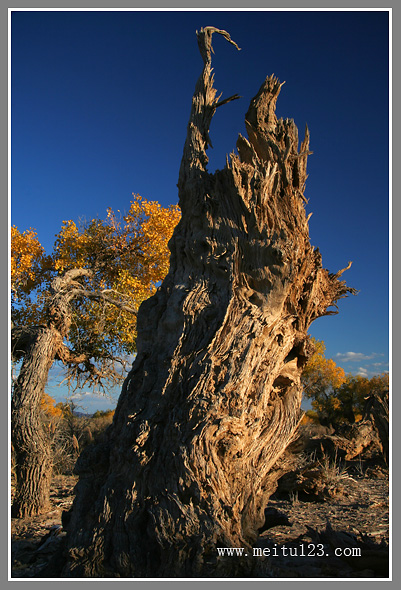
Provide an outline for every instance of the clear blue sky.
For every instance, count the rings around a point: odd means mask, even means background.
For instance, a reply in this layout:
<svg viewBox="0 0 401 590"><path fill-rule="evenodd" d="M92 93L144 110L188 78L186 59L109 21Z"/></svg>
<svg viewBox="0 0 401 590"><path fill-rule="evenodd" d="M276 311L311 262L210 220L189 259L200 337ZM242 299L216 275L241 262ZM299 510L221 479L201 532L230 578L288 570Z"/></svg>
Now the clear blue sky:
<svg viewBox="0 0 401 590"><path fill-rule="evenodd" d="M238 133L245 134L244 117L250 102L267 75L274 74L284 82L277 106L277 116L295 119L302 140L306 122L309 128L313 155L309 157L307 189L311 242L321 250L324 266L334 273L352 260L353 267L343 275L349 285L360 290L359 296L340 301L338 316L322 318L313 323L310 334L326 342L326 354L349 372L370 376L388 369L388 336L389 98L388 13L384 11L218 11L16 11L12 13L11 152L12 176L11 209L12 223L22 230L33 226L46 250L50 252L63 220L106 216L106 208L128 210L132 192L165 205L178 202L176 186L193 91L202 66L194 31L209 24L227 30L241 48L240 52L217 35L214 39L215 85L225 98L238 92L243 98L218 109L212 123L209 171L224 167L226 154L234 149Z"/></svg>

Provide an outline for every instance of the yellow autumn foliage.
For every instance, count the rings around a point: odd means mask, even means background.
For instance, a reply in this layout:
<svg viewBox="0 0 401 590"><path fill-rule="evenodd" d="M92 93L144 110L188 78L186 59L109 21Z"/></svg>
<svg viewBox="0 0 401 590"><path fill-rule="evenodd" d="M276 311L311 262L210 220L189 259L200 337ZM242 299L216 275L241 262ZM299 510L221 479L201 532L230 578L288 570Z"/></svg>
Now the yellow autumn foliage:
<svg viewBox="0 0 401 590"><path fill-rule="evenodd" d="M315 347L315 351L310 358L307 363L302 374L302 380L305 395L310 398L318 398L320 393L330 391L339 387L346 381L345 371L340 367L338 367L334 361L325 357L325 353L326 347L323 341L319 341L313 338L312 339Z"/></svg>
<svg viewBox="0 0 401 590"><path fill-rule="evenodd" d="M60 273L72 268L92 268L97 269L92 285L99 289L105 289L115 297L123 299L132 308L137 311L141 303L155 292L159 283L164 279L169 267L169 254L168 243L180 218L179 206L162 207L158 202L145 200L140 195L134 195L128 211L124 216L108 207L106 220L95 219L79 228L73 220L64 221L56 240L54 254L54 268ZM102 342L106 337L117 344L124 352L131 352L135 349L136 331L136 320L133 315L110 304L106 306L95 301L87 301L84 303L80 302L80 312L71 335L74 340L83 339L86 326L91 325L91 334L92 344L98 338L98 347L102 347Z"/></svg>
<svg viewBox="0 0 401 590"><path fill-rule="evenodd" d="M352 423L362 419L366 397L376 391L380 392L389 388L389 378L387 373L377 375L369 379L360 375L345 374L344 370L331 359L326 359L324 342L314 340L315 351L306 365L302 377L305 396L312 400L312 409L306 413L313 420L319 420L323 423L334 423L346 421Z"/></svg>
<svg viewBox="0 0 401 590"><path fill-rule="evenodd" d="M92 270L92 275L81 279L81 284L88 290L106 293L109 299L123 304L125 309L112 303L83 297L70 302L73 320L68 338L69 344L75 350L89 352L94 361L103 357L109 358L134 352L136 339L136 314L142 302L153 294L168 272L170 255L168 243L180 218L179 206L162 207L157 201L150 201L134 194L127 213L123 215L108 208L106 219L94 219L84 223L77 223L73 220L65 220L56 236L52 256L46 256L35 231L31 229L21 233L16 227L12 227L11 244L11 266L13 297L13 308L12 312L14 324L36 324L45 322L46 299L52 278L74 268L86 268Z"/></svg>
<svg viewBox="0 0 401 590"><path fill-rule="evenodd" d="M56 400L46 393L44 393L41 398L41 408L42 410L48 418L60 418L63 416L63 412L59 405L56 405Z"/></svg>
<svg viewBox="0 0 401 590"><path fill-rule="evenodd" d="M44 258L44 249L38 240L36 231L31 228L21 233L16 226L11 226L11 288L13 296L17 298L20 290L25 290L30 288L37 277L40 265Z"/></svg>

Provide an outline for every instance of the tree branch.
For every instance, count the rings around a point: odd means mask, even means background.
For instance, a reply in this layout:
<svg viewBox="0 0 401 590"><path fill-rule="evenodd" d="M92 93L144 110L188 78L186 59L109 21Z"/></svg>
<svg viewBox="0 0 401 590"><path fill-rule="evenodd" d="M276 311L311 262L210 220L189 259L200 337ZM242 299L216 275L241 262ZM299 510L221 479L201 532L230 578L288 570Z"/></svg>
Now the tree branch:
<svg viewBox="0 0 401 590"><path fill-rule="evenodd" d="M137 314L137 310L124 301L119 301L107 295L108 292L112 293L116 293L122 297L123 296L116 291L111 289L99 291L101 290L91 291L83 288L71 290L68 295L70 300L74 298L84 297L95 300L102 301L109 303L122 310L133 314Z"/></svg>
<svg viewBox="0 0 401 590"><path fill-rule="evenodd" d="M212 37L213 33L217 33L222 35L227 41L235 46L239 50L241 50L239 46L232 40L230 35L227 31L219 29L215 27L211 26L206 26L208 27L201 28L199 32L196 31L198 42L199 49L203 60L205 64L211 64L211 53L215 53L212 46Z"/></svg>
<svg viewBox="0 0 401 590"><path fill-rule="evenodd" d="M67 368L67 374L65 378L61 383L68 382L69 384L75 382L74 391L88 385L94 387L99 387L105 390L105 383L113 384L121 382L122 378L122 374L117 371L115 367L116 362L120 364L124 367L125 363L123 359L116 358L111 355L106 354L96 363L92 361L89 355L84 353L77 354L66 346L64 343L60 343L55 359L61 361Z"/></svg>
<svg viewBox="0 0 401 590"><path fill-rule="evenodd" d="M227 103L232 101L235 100L242 98L240 95L236 94L222 101L220 101L215 104L215 108L217 109L218 107L222 106Z"/></svg>
<svg viewBox="0 0 401 590"><path fill-rule="evenodd" d="M62 342L60 342L55 358L60 361L65 365L76 365L84 363L90 363L90 359L85 353L77 354L72 351Z"/></svg>

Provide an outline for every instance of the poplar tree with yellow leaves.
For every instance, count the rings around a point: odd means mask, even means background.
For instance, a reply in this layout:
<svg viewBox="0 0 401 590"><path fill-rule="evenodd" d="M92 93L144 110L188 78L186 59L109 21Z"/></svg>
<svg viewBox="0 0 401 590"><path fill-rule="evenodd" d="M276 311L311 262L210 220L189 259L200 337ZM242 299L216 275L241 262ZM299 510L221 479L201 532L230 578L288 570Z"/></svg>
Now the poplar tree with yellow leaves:
<svg viewBox="0 0 401 590"><path fill-rule="evenodd" d="M306 364L301 377L305 397L312 400L312 410L308 411L307 415L314 420L325 424L330 422L332 415L332 410L338 405L334 393L336 390L346 382L346 376L345 372L342 368L337 366L334 360L326 358L325 353L326 347L323 341L312 338L311 341L314 347L314 352Z"/></svg>
<svg viewBox="0 0 401 590"><path fill-rule="evenodd" d="M303 384L305 397L312 400L312 410L307 411L306 415L315 421L325 425L346 422L352 424L362 419L365 412L366 401L370 395L383 392L389 390L389 376L385 373L374 376L370 379L359 375L346 374L342 367L337 366L333 359L327 359L325 355L326 348L324 342L311 338L315 350L304 368L301 379Z"/></svg>
<svg viewBox="0 0 401 590"><path fill-rule="evenodd" d="M108 208L106 220L94 219L86 223L77 224L71 220L63 222L51 255L46 255L33 228L21 233L15 226L11 231L11 275L12 323L11 352L13 361L22 361L18 375L13 384L11 414L12 424L12 443L16 460L16 491L12 511L13 516L22 517L41 513L48 505L52 466L50 441L40 422L41 404L50 369L54 362L60 362L65 368L66 381L74 388L90 387L106 389L122 381L127 357L135 351L136 329L136 316L141 303L156 291L159 283L168 272L169 260L168 242L180 218L178 206L164 208L158 203L135 195L127 214L121 215Z"/></svg>

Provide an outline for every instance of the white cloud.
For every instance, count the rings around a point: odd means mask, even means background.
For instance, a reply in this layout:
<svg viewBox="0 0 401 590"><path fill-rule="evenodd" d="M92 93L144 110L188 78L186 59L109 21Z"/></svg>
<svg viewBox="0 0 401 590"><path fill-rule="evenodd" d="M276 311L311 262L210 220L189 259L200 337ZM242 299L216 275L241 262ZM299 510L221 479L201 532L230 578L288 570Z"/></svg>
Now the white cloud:
<svg viewBox="0 0 401 590"><path fill-rule="evenodd" d="M372 368L373 365L368 365L364 366L359 366L358 368L354 369L351 371L347 371L347 374L358 375L365 378L370 379L375 376L379 375L381 373L388 373L389 371L382 368L379 372L377 369L377 367L373 369Z"/></svg>
<svg viewBox="0 0 401 590"><path fill-rule="evenodd" d="M103 397L102 394L94 392L87 391L85 392L79 392L75 393L70 396L71 399L76 399L87 396L99 397Z"/></svg>
<svg viewBox="0 0 401 590"><path fill-rule="evenodd" d="M117 396L108 395L98 392L83 391L74 393L70 396L66 396L65 400L72 400L76 406L77 410L88 414L92 414L97 410L105 410L114 409L117 404Z"/></svg>
<svg viewBox="0 0 401 590"><path fill-rule="evenodd" d="M117 401L117 396L110 395L105 393L97 392L83 391L85 392L77 392L67 397L74 400L100 400L98 399L105 400Z"/></svg>
<svg viewBox="0 0 401 590"><path fill-rule="evenodd" d="M359 367L357 371L357 375L368 378L368 373L367 369L363 367Z"/></svg>
<svg viewBox="0 0 401 590"><path fill-rule="evenodd" d="M378 356L383 356L379 353L372 353L368 355L362 353L349 351L350 352L342 353L338 353L336 354L336 358L338 359L342 362L358 362L364 360L370 360Z"/></svg>

